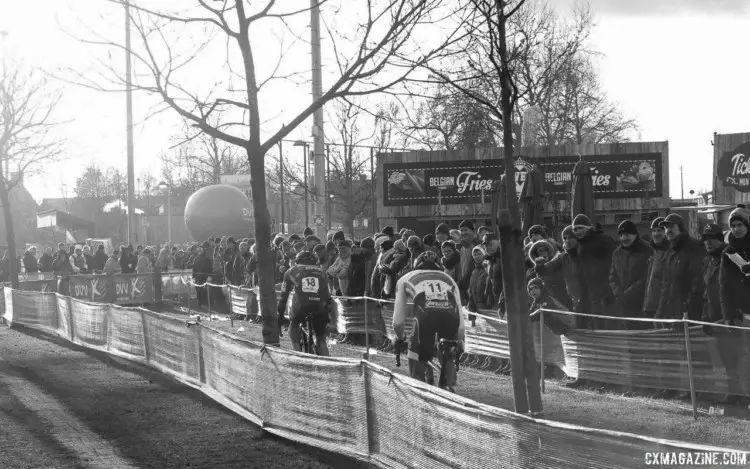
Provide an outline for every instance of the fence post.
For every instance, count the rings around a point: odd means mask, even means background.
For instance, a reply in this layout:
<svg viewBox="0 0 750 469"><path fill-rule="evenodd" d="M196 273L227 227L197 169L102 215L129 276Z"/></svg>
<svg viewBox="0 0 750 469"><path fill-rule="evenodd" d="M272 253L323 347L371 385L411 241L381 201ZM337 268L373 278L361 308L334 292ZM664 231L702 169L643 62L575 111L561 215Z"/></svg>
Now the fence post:
<svg viewBox="0 0 750 469"><path fill-rule="evenodd" d="M370 348L369 343L369 337L368 314L368 300L366 296L364 298L364 317L365 325L364 323L365 331L365 344L366 348L365 355L365 359L369 361L369 352Z"/></svg>
<svg viewBox="0 0 750 469"><path fill-rule="evenodd" d="M211 297L210 293L211 289L210 285L208 281L207 280L204 284L206 289L207 299L208 310L209 316L209 321L213 320L212 319L211 304Z"/></svg>
<svg viewBox="0 0 750 469"><path fill-rule="evenodd" d="M232 328L234 327L233 322L233 313L232 292L232 286L228 284L229 298L229 309L230 323L230 327Z"/></svg>
<svg viewBox="0 0 750 469"><path fill-rule="evenodd" d="M688 367L689 382L690 388L693 416L696 421L697 419L697 413L696 394L693 375L692 359L691 344L689 326L687 313L683 313L683 321Z"/></svg>
<svg viewBox="0 0 750 469"><path fill-rule="evenodd" d="M540 310L540 316L539 321L540 325L539 329L540 339L539 337L540 345L540 380L541 392L544 393L545 391L545 378L544 373L545 369L544 356L544 342L543 338L544 332L544 314L543 310Z"/></svg>

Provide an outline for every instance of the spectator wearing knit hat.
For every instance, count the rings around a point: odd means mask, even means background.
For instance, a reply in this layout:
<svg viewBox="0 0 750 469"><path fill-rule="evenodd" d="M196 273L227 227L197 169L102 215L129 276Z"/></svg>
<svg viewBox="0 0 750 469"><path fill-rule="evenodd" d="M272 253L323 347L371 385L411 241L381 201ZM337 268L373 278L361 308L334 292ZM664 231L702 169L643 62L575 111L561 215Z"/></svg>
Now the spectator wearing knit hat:
<svg viewBox="0 0 750 469"><path fill-rule="evenodd" d="M743 314L750 314L750 266L746 263L750 261L750 211L743 206L739 206L730 213L729 220L730 232L727 237L728 242L721 259L721 266L719 279L722 316L727 324L743 325Z"/></svg>
<svg viewBox="0 0 750 469"><path fill-rule="evenodd" d="M527 281L539 275L536 266L545 264L551 261L557 257L561 257L563 254L558 252L557 247L553 245L546 239L542 238L531 244L529 249L528 256L531 267L527 273ZM558 270L547 270L542 277L547 289L554 298L563 304L569 309L571 308L571 301L566 288L566 283L562 271Z"/></svg>
<svg viewBox="0 0 750 469"><path fill-rule="evenodd" d="M582 283L582 274L577 255L578 251L578 240L574 234L572 226L567 226L562 230L563 251L548 261L544 261L543 259L535 258L535 268L537 275L544 279L550 278L554 275L561 275L564 280L567 295L570 300L570 304L574 312L584 312L585 302L583 296ZM588 324L588 320L582 316L575 316L575 323L577 328L584 328ZM554 279L549 281L554 284Z"/></svg>
<svg viewBox="0 0 750 469"><path fill-rule="evenodd" d="M442 243L441 248L442 256L440 260L445 272L457 281L458 276L458 272L460 268L460 254L455 244L451 240L447 240Z"/></svg>
<svg viewBox="0 0 750 469"><path fill-rule="evenodd" d="M648 318L654 318L661 298L661 287L665 273L667 256L669 252L669 243L666 237L664 228L661 224L665 217L658 217L652 221L651 227L651 240L649 244L653 252L648 262L645 284L644 302L643 307L644 316Z"/></svg>
<svg viewBox="0 0 750 469"><path fill-rule="evenodd" d="M612 261L609 280L616 302L616 314L621 317L642 317L646 275L648 268L648 259L653 255L653 250L641 240L636 226L631 220L624 220L618 227L618 235L621 243L614 251ZM633 330L646 328L646 323L640 322L620 322L613 323L613 329L629 329Z"/></svg>
<svg viewBox="0 0 750 469"><path fill-rule="evenodd" d="M475 226L473 222L469 220L464 220L459 224L459 228L461 235L461 244L460 255L461 259L460 266L458 286L462 294L462 300L465 305L468 300L468 291L470 284L471 275L474 268L474 261L472 255L472 250L478 243L475 231Z"/></svg>
<svg viewBox="0 0 750 469"><path fill-rule="evenodd" d="M472 254L474 262L474 268L471 275L468 296L467 309L472 312L479 312L479 310L486 310L491 308L494 300L487 295L491 290L487 290L488 276L488 272L484 265L484 261L487 255L485 249L480 245L473 247ZM473 327L477 318L473 315L468 315Z"/></svg>
<svg viewBox="0 0 750 469"><path fill-rule="evenodd" d="M303 236L306 237L314 234L314 232L310 227L306 227L304 231L303 232Z"/></svg>
<svg viewBox="0 0 750 469"><path fill-rule="evenodd" d="M612 255L616 246L613 239L600 233L596 230L587 216L583 214L577 214L573 220L572 227L579 243L577 250L577 258L581 268L582 280L582 289L586 294L582 306L585 313L604 316L608 314L614 303L614 297L608 280L611 267ZM602 320L594 320L592 326L603 330L608 324Z"/></svg>
<svg viewBox="0 0 750 469"><path fill-rule="evenodd" d="M432 234L427 234L422 238L422 242L425 250L429 250L439 255L439 248L434 235Z"/></svg>
<svg viewBox="0 0 750 469"><path fill-rule="evenodd" d="M320 240L317 236L313 235L309 235L305 237L305 250L308 251L312 252L313 249L315 245L321 244Z"/></svg>
<svg viewBox="0 0 750 469"><path fill-rule="evenodd" d="M436 227L435 234L435 238L438 244L438 245L442 245L443 242L449 239L450 235L450 231L448 227L445 223L441 223Z"/></svg>
<svg viewBox="0 0 750 469"><path fill-rule="evenodd" d="M394 241L394 228L391 226L387 226L382 229L381 233L386 235L387 236L392 240L390 241Z"/></svg>
<svg viewBox="0 0 750 469"><path fill-rule="evenodd" d="M340 230L333 233L332 239L331 239L335 246L338 242L344 241L346 239L345 235L343 231Z"/></svg>
<svg viewBox="0 0 750 469"><path fill-rule="evenodd" d="M364 288L363 293L368 296L372 296L371 285L371 280L375 264L377 258L375 254L375 242L372 237L366 237L361 241L359 253L355 254L358 258L360 255L364 262L363 280Z"/></svg>
<svg viewBox="0 0 750 469"><path fill-rule="evenodd" d="M702 313L703 295L702 264L705 251L699 243L688 235L683 218L679 215L671 213L659 224L664 227L667 239L670 245L667 256L665 275L662 284L659 306L655 317L663 319L681 319L683 314L687 311L689 319L699 320Z"/></svg>
<svg viewBox="0 0 750 469"><path fill-rule="evenodd" d="M392 242L388 236L381 233L376 237L374 242L375 260L373 266L373 270L370 279L370 284L369 289L373 296L379 298L382 290L383 280L380 268L382 261L382 257L388 250L392 248ZM386 242L390 244L385 245Z"/></svg>

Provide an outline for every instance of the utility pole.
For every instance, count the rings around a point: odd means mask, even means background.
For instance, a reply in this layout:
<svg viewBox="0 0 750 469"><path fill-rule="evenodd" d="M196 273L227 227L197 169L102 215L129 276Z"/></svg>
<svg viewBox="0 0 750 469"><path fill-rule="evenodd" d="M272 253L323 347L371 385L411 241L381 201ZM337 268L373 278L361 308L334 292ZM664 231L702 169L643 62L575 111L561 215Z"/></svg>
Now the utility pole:
<svg viewBox="0 0 750 469"><path fill-rule="evenodd" d="M680 168L681 182L681 203L684 202L684 190L683 171L683 167L681 164Z"/></svg>
<svg viewBox="0 0 750 469"><path fill-rule="evenodd" d="M283 168L283 140L279 140L279 182L280 192L281 214L281 226L280 230L282 234L285 234L285 222L284 199L284 191Z"/></svg>
<svg viewBox="0 0 750 469"><path fill-rule="evenodd" d="M313 140L314 170L313 185L315 189L315 214L326 214L325 208L330 202L320 195L327 193L325 177L325 141L323 108L319 107L313 114L313 125L312 132ZM313 102L322 98L322 72L320 26L320 0L310 0L311 10L312 81L312 98ZM326 240L325 222L322 226L316 227L316 234L322 240Z"/></svg>
<svg viewBox="0 0 750 469"><path fill-rule="evenodd" d="M131 39L130 0L125 0L125 20L126 70L126 98L127 154L127 222L128 232L127 237L129 246L137 243L137 239L135 218L134 195L134 153L133 130L132 76Z"/></svg>

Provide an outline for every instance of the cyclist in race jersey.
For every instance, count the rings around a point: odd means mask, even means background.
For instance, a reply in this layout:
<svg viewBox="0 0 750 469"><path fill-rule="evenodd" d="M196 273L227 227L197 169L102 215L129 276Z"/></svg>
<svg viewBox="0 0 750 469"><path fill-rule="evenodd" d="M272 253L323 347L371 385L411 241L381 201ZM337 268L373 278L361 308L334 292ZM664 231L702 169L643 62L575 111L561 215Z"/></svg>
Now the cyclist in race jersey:
<svg viewBox="0 0 750 469"><path fill-rule="evenodd" d="M459 289L454 279L442 270L440 263L435 253L429 251L422 253L414 262L412 270L397 281L393 321L397 350L405 341L405 320L408 315L408 308L412 308L415 325L409 338L408 357L410 376L424 382L428 364L435 356L436 338L462 343L464 335L464 322ZM452 388L455 383L455 373L453 373L452 382L440 383L446 387Z"/></svg>
<svg viewBox="0 0 750 469"><path fill-rule="evenodd" d="M295 259L296 264L284 273L280 298L277 309L280 323L284 315L290 293L295 291L289 313L290 324L289 331L290 339L295 350L300 352L300 324L304 321L307 314L312 313L314 317L312 322L317 341L318 354L322 356L329 356L326 340L326 328L329 321L328 311L331 300L327 279L325 275L317 264L318 258L313 252L304 251L297 254Z"/></svg>

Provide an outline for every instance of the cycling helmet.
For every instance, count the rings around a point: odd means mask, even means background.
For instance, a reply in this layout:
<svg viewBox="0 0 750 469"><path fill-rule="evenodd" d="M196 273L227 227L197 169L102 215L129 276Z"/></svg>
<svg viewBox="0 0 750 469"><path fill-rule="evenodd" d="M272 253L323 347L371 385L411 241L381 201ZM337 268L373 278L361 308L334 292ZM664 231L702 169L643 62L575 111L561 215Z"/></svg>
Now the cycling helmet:
<svg viewBox="0 0 750 469"><path fill-rule="evenodd" d="M315 253L308 251L302 251L297 254L295 258L295 263L303 265L316 265L318 261L318 257Z"/></svg>
<svg viewBox="0 0 750 469"><path fill-rule="evenodd" d="M413 266L415 270L443 270L440 264L437 254L432 251L426 251L419 255L414 262Z"/></svg>

